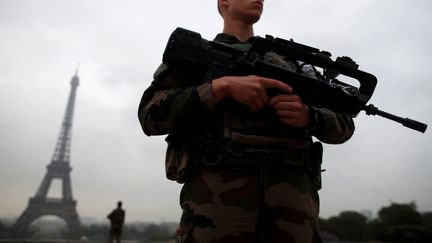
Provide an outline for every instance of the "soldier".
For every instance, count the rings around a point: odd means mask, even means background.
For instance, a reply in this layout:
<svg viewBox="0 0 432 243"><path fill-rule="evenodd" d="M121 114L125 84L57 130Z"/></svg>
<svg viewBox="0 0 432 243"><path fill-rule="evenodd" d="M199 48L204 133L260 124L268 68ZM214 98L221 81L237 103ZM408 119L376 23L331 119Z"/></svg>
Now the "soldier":
<svg viewBox="0 0 432 243"><path fill-rule="evenodd" d="M177 235L180 242L210 242L214 243L231 242L321 242L318 224L320 176L321 144L312 141L312 136L326 143L343 143L351 137L354 131L354 123L350 116L319 107L312 107L304 103L290 86L278 80L253 75L212 77L198 72L190 67L179 67L162 64L154 74L154 81L144 92L137 115L146 135L167 135L166 173L168 178L184 184L180 196L180 203L183 211ZM218 0L218 10L224 21L223 31L214 40L246 51L254 37L253 25L259 20L263 10L264 0ZM317 72L313 67L289 61L274 53L266 53L266 59L285 68L296 70L315 76ZM266 92L268 88L279 89L281 94L270 98Z"/></svg>
<svg viewBox="0 0 432 243"><path fill-rule="evenodd" d="M120 243L121 233L122 235L122 229L125 219L125 211L122 207L122 203L120 200L117 204L117 208L112 211L107 217L110 221L111 227L110 226L109 237L109 243L112 243L115 238L117 242L118 243Z"/></svg>

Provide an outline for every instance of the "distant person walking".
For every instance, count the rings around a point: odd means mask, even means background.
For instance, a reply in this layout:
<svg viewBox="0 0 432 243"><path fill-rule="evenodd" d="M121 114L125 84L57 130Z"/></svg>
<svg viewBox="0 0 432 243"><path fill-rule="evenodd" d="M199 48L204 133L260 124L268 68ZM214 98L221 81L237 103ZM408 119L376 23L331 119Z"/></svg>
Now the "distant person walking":
<svg viewBox="0 0 432 243"><path fill-rule="evenodd" d="M124 223L125 217L125 210L122 209L122 203L120 200L117 204L117 208L112 211L107 217L110 221L111 225L109 233L109 243L112 243L115 238L117 242L118 243L120 243L120 239L122 232L122 228Z"/></svg>

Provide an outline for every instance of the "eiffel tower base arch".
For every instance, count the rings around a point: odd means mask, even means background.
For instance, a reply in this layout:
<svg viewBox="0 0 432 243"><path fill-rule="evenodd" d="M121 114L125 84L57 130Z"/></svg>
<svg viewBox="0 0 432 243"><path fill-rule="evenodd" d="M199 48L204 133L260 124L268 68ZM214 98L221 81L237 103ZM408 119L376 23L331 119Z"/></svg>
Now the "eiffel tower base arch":
<svg viewBox="0 0 432 243"><path fill-rule="evenodd" d="M82 229L78 214L76 210L76 201L64 201L60 199L39 199L31 198L27 207L12 227L12 234L17 238L24 237L26 231L33 221L43 216L53 215L58 217L64 220L68 226L69 230L68 238L73 239L78 239L82 234Z"/></svg>
<svg viewBox="0 0 432 243"><path fill-rule="evenodd" d="M53 215L58 217L64 220L68 226L69 230L68 238L73 239L78 239L82 234L82 229L78 214L76 210L76 201L64 201L60 199L45 199L39 200L35 198L31 198L27 207L12 227L12 233L16 238L20 238L25 237L26 231L33 221L43 216Z"/></svg>

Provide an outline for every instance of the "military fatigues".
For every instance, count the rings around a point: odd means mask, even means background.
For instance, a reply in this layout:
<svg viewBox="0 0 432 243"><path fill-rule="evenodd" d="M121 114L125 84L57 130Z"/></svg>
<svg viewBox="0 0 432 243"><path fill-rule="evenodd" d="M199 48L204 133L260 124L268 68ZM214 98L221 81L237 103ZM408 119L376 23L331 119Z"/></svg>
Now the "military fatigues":
<svg viewBox="0 0 432 243"><path fill-rule="evenodd" d="M212 95L211 80L205 73L185 66L169 67L163 64L156 72L151 86L145 91L140 104L138 114L144 132L148 135L160 135L167 134L166 172L169 179L184 183L180 197L180 202L183 212L177 234L181 242L210 242L214 243L231 242L320 242L317 220L319 211L319 200L317 191L320 187L319 166L322 149L319 144L312 142L312 135L326 143L342 143L350 138L354 130L353 120L350 116L333 112L323 108L312 109L317 119L319 129L293 128L281 123L270 107L254 113L245 106L228 99L215 105ZM299 70L310 75L315 75L315 70L310 66L288 61L274 53L266 53L265 60L292 70ZM247 44L241 43L234 37L220 33L214 40L238 48L247 48Z"/></svg>

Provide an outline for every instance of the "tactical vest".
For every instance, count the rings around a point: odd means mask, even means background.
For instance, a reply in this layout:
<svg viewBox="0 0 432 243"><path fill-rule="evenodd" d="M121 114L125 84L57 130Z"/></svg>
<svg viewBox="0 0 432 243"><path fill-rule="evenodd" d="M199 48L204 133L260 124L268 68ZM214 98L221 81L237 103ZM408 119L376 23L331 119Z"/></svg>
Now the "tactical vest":
<svg viewBox="0 0 432 243"><path fill-rule="evenodd" d="M168 179L175 180L181 183L187 179L189 173L199 166L226 166L241 167L272 166L269 162L274 161L275 165L280 163L292 165L304 165L309 158L312 139L305 129L293 128L281 123L278 117L271 108L264 108L257 112L251 112L248 107L228 99L216 106L214 113L205 123L188 130L194 130L193 134L181 134L181 130L176 134L171 134L167 137L168 147L166 155L166 174ZM270 52L264 55L265 60L274 64L293 71L304 71L310 73L315 71L309 67L299 65L299 63L290 61L276 53ZM229 45L246 52L250 48L251 44L241 43Z"/></svg>
<svg viewBox="0 0 432 243"><path fill-rule="evenodd" d="M241 154L245 151L248 152L259 152L270 153L281 152L289 148L300 149L308 147L310 138L305 129L292 128L282 124L273 109L266 107L257 112L251 112L248 106L228 100L220 105L220 109L215 111L220 113L223 118L223 124L221 137L223 142L227 145L228 152L234 153L232 155ZM298 63L295 63L273 52L268 52L263 57L265 61L292 71L297 71L299 67ZM251 44L240 43L238 44L230 44L230 46L241 50L245 52L250 48Z"/></svg>

